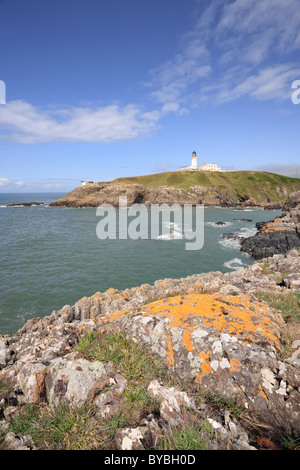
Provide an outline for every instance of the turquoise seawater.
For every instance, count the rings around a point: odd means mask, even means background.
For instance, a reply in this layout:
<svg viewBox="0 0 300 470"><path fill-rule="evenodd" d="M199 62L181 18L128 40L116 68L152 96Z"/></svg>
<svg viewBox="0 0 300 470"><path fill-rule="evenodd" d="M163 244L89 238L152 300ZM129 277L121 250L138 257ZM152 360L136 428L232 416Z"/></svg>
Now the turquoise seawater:
<svg viewBox="0 0 300 470"><path fill-rule="evenodd" d="M25 323L29 318L45 316L67 304L73 305L80 298L113 287L119 290L147 283L152 284L158 279L183 277L193 274L218 270L224 272L246 266L253 261L249 256L240 252L238 243L234 240L223 240L221 234L227 232L237 232L242 236L248 236L255 233L255 222L270 220L282 212L249 208L242 211L238 210L209 207L204 209L204 247L197 251L185 251L185 240L163 239L131 240L99 240L96 233L96 228L100 218L96 216L96 209L78 209L56 208L47 206L23 207L6 207L7 204L31 201L50 203L62 194L0 194L0 334L13 333ZM227 222L225 226L215 225L217 221ZM241 222L240 218L251 219L251 222Z"/></svg>

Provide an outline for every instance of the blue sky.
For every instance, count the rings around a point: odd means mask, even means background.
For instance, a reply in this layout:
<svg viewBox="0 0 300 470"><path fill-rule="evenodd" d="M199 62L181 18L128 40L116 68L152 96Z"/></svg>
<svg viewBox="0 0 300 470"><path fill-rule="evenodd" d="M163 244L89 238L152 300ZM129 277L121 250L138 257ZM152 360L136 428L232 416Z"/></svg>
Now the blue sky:
<svg viewBox="0 0 300 470"><path fill-rule="evenodd" d="M66 192L80 185L81 180L106 181L122 176L139 175L174 170L190 163L192 150L197 150L198 163L215 162L224 168L240 170L255 169L300 176L299 134L300 124L300 105L292 103L292 83L300 78L300 0L47 0L0 0L0 40L1 46L0 79L6 84L6 104L0 104L0 192Z"/></svg>

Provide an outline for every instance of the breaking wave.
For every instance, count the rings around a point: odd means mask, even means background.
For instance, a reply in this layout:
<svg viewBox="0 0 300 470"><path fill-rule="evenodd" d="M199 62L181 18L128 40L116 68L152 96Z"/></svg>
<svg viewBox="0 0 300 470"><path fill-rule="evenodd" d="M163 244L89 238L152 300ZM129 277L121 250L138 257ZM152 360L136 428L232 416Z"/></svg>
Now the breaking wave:
<svg viewBox="0 0 300 470"><path fill-rule="evenodd" d="M223 266L233 270L241 269L242 268L247 266L242 262L242 260L238 258L234 258L226 262L224 262Z"/></svg>
<svg viewBox="0 0 300 470"><path fill-rule="evenodd" d="M183 236L181 227L177 224L173 222L168 222L164 223L163 233L155 238L157 239L155 240L166 240L183 239Z"/></svg>

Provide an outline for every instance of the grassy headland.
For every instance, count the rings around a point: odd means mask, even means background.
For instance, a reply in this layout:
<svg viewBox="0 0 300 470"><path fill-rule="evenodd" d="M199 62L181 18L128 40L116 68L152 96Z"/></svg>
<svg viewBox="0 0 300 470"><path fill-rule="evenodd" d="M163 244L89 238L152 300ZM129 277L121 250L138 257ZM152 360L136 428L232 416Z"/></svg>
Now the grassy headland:
<svg viewBox="0 0 300 470"><path fill-rule="evenodd" d="M259 205L266 207L275 206L281 207L290 193L300 190L300 179L264 172L248 171L213 172L205 171L175 171L139 176L118 178L112 181L89 184L76 188L65 196L51 204L55 206L80 207L96 207L101 204L111 204L118 207L118 197L127 195L129 205L136 203L142 203L148 205L155 203L178 204L198 204L228 206L235 206L241 204L254 206Z"/></svg>
<svg viewBox="0 0 300 470"><path fill-rule="evenodd" d="M286 199L285 189L289 193L295 191L300 190L300 178L293 178L273 173L253 171L238 171L220 172L198 171L193 172L189 171L174 171L140 176L119 178L112 181L112 183L135 184L140 184L146 188L171 187L189 190L195 186L201 186L210 189L216 188L221 189L228 189L240 199L252 197L256 199L264 199L268 197L273 201L282 201Z"/></svg>

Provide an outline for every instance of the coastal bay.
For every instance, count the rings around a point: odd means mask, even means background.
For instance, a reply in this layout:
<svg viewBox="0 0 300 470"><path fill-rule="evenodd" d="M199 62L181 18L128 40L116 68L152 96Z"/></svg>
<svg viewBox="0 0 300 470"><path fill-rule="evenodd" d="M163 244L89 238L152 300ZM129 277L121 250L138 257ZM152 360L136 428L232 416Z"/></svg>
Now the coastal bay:
<svg viewBox="0 0 300 470"><path fill-rule="evenodd" d="M185 251L185 240L98 240L96 233L98 220L95 208L77 209L70 209L63 207L49 207L50 203L58 198L59 194L36 194L34 198L30 195L17 195L2 195L0 203L1 225L1 280L0 333L13 332L24 324L29 318L45 316L67 303L73 304L81 297L111 288L121 290L145 283L154 283L157 279L182 277L201 272L219 271L226 272L249 265L252 260L248 254L240 252L239 238L252 235L256 232L255 223L270 220L282 212L271 210L266 211L261 208L232 208L206 207L204 214L204 245L201 250L192 252ZM9 204L22 202L36 200L45 204L34 207L5 207ZM225 239L221 235L228 232L237 232L238 236L234 239ZM251 222L233 219L251 219Z"/></svg>

